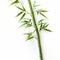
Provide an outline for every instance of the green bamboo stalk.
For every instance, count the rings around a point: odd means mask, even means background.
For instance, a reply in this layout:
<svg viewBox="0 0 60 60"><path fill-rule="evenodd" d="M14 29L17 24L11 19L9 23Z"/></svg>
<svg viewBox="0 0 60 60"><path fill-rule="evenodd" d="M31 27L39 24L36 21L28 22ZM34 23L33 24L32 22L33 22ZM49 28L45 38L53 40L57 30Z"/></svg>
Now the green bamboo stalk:
<svg viewBox="0 0 60 60"><path fill-rule="evenodd" d="M32 18L32 22L36 32L37 39L39 52L39 56L40 60L43 60L42 49L41 47L40 36L38 29L36 22L36 21L33 10L31 2L31 0L28 0L28 4L29 4L30 11Z"/></svg>

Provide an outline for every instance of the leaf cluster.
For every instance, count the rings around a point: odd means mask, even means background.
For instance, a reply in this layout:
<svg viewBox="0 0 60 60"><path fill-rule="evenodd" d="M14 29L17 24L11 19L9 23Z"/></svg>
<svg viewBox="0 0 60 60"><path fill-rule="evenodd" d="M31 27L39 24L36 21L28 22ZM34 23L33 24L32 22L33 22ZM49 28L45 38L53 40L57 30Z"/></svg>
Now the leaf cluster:
<svg viewBox="0 0 60 60"><path fill-rule="evenodd" d="M14 4L17 4L20 3L19 0L15 0L14 2L11 3L11 5L15 5L17 9L19 9L19 13L16 15L16 17L20 17L19 22L23 24L19 26L21 27L24 26L26 28L32 27L32 22L31 21L33 20L31 18L29 19L29 18L25 18L26 15L30 13L26 11L26 9L22 3L21 6L18 6ZM38 28L41 31L41 30L45 30L51 32L51 30L46 28L47 28L49 24L45 22L44 22L44 19L40 19L37 24L38 24ZM47 19L47 16L44 13L49 12L46 10L45 9L38 9L35 11L37 13L37 16L40 14L41 16ZM34 37L35 29L34 32L28 32L28 33L26 33L24 35L26 35L27 36L27 40L29 40L35 37L35 36ZM33 3L33 8L37 8L40 5L36 4L36 0L34 0L34 3ZM21 6L22 6L22 7ZM30 14L31 15L31 14Z"/></svg>
<svg viewBox="0 0 60 60"><path fill-rule="evenodd" d="M19 27L25 26L25 28L27 28L32 26L31 19L26 19L25 17L24 21L22 21L23 24Z"/></svg>
<svg viewBox="0 0 60 60"><path fill-rule="evenodd" d="M33 32L29 32L31 33L26 33L23 35L27 35L27 40L29 40L35 37L33 37Z"/></svg>
<svg viewBox="0 0 60 60"><path fill-rule="evenodd" d="M46 22L44 22L44 19L42 19L38 21L39 30L45 30L49 32L53 32L49 29L47 29L47 28L49 24Z"/></svg>
<svg viewBox="0 0 60 60"><path fill-rule="evenodd" d="M43 17L47 18L46 15L44 15L45 12L49 12L46 10L40 9L36 11L38 15L39 14L43 16Z"/></svg>
<svg viewBox="0 0 60 60"><path fill-rule="evenodd" d="M26 14L26 10L24 6L22 6L22 8L18 6L15 6L21 11L15 16L17 17L21 15L22 15L19 21L23 19L24 18Z"/></svg>

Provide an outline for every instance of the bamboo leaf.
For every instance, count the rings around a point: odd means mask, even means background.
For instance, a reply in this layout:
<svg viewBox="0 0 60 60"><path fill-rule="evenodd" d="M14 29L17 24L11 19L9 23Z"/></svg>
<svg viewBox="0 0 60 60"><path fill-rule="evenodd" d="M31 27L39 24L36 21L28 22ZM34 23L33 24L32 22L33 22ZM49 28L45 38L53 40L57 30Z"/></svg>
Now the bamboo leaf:
<svg viewBox="0 0 60 60"><path fill-rule="evenodd" d="M48 27L49 24L44 24L44 28Z"/></svg>
<svg viewBox="0 0 60 60"><path fill-rule="evenodd" d="M23 19L26 14L25 12L21 17L19 21Z"/></svg>
<svg viewBox="0 0 60 60"><path fill-rule="evenodd" d="M18 2L20 1L16 0L10 4L13 5L17 3L20 3Z"/></svg>
<svg viewBox="0 0 60 60"><path fill-rule="evenodd" d="M37 14L39 14L46 18L48 18L41 12L49 12L47 10L43 10L41 9L37 11Z"/></svg>
<svg viewBox="0 0 60 60"><path fill-rule="evenodd" d="M53 32L52 31L48 29L43 29L49 32Z"/></svg>
<svg viewBox="0 0 60 60"><path fill-rule="evenodd" d="M42 19L38 21L38 25L40 26L40 30L44 29L43 28L43 20L45 19Z"/></svg>
<svg viewBox="0 0 60 60"><path fill-rule="evenodd" d="M26 28L33 26L31 25L33 24L28 24L30 23L26 24Z"/></svg>
<svg viewBox="0 0 60 60"><path fill-rule="evenodd" d="M41 12L49 12L46 10L42 10L41 8Z"/></svg>
<svg viewBox="0 0 60 60"><path fill-rule="evenodd" d="M40 30L42 30L43 29L43 25L41 20L40 26Z"/></svg>
<svg viewBox="0 0 60 60"><path fill-rule="evenodd" d="M36 11L39 13L44 12L49 12L46 10L41 9Z"/></svg>
<svg viewBox="0 0 60 60"><path fill-rule="evenodd" d="M24 10L18 6L15 7L19 8L17 9Z"/></svg>
<svg viewBox="0 0 60 60"><path fill-rule="evenodd" d="M29 40L30 40L34 37L32 36L33 37L28 37L26 41Z"/></svg>
<svg viewBox="0 0 60 60"><path fill-rule="evenodd" d="M26 25L26 28L29 27L33 26L32 25L31 20L27 21L29 20L25 21Z"/></svg>
<svg viewBox="0 0 60 60"><path fill-rule="evenodd" d="M23 21L23 24L19 27L21 27L27 24L28 22L27 21Z"/></svg>
<svg viewBox="0 0 60 60"><path fill-rule="evenodd" d="M16 6L17 8L23 11L26 11L25 6L24 8L23 4L21 9L19 6Z"/></svg>
<svg viewBox="0 0 60 60"><path fill-rule="evenodd" d="M21 22L24 23L19 27L21 27L25 25L25 28L29 27L33 26L32 25L31 21L30 21L25 20Z"/></svg>
<svg viewBox="0 0 60 60"><path fill-rule="evenodd" d="M42 13L40 13L43 17L48 18Z"/></svg>
<svg viewBox="0 0 60 60"><path fill-rule="evenodd" d="M38 25L42 24L40 23L45 19L42 19L38 21Z"/></svg>
<svg viewBox="0 0 60 60"><path fill-rule="evenodd" d="M27 40L29 40L33 38L32 33L32 32L28 33L25 33L26 36L27 34Z"/></svg>
<svg viewBox="0 0 60 60"><path fill-rule="evenodd" d="M27 24L29 21L25 20L23 22Z"/></svg>
<svg viewBox="0 0 60 60"><path fill-rule="evenodd" d="M24 12L21 12L17 14L16 17L17 17L23 13Z"/></svg>

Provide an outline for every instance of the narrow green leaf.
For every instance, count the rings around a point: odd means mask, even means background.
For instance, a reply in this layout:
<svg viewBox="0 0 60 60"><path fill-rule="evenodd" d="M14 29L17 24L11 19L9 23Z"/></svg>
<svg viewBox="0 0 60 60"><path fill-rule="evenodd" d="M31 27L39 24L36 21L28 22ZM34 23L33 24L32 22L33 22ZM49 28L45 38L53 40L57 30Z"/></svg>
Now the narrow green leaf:
<svg viewBox="0 0 60 60"><path fill-rule="evenodd" d="M26 14L25 12L21 17L19 21L23 19Z"/></svg>
<svg viewBox="0 0 60 60"><path fill-rule="evenodd" d="M28 32L30 33L24 33L24 35L26 35L31 36L32 34L32 32Z"/></svg>
<svg viewBox="0 0 60 60"><path fill-rule="evenodd" d="M26 23L26 28L29 27L33 26L32 25L31 20L25 20L24 23Z"/></svg>
<svg viewBox="0 0 60 60"><path fill-rule="evenodd" d="M30 33L26 33L23 35L27 35L27 40L29 40L33 38L32 33L31 31Z"/></svg>
<svg viewBox="0 0 60 60"><path fill-rule="evenodd" d="M19 27L25 26L25 28L31 27L32 25L31 21L30 21L25 20L21 22L24 23Z"/></svg>
<svg viewBox="0 0 60 60"><path fill-rule="evenodd" d="M26 28L33 26L31 25L33 24L28 24L30 23L26 24Z"/></svg>
<svg viewBox="0 0 60 60"><path fill-rule="evenodd" d="M18 6L15 7L19 8L17 9L24 10Z"/></svg>
<svg viewBox="0 0 60 60"><path fill-rule="evenodd" d="M42 13L40 13L43 17L48 18Z"/></svg>
<svg viewBox="0 0 60 60"><path fill-rule="evenodd" d="M45 24L44 27L44 28L48 27L49 24Z"/></svg>
<svg viewBox="0 0 60 60"><path fill-rule="evenodd" d="M36 10L37 14L40 13L45 12L49 12L47 10L39 9L41 10Z"/></svg>
<svg viewBox="0 0 60 60"><path fill-rule="evenodd" d="M20 3L18 2L20 1L16 0L10 4L13 5L17 3Z"/></svg>
<svg viewBox="0 0 60 60"><path fill-rule="evenodd" d="M27 24L28 22L27 21L23 21L23 24L19 26L21 27Z"/></svg>
<svg viewBox="0 0 60 60"><path fill-rule="evenodd" d="M44 29L43 28L43 24L42 21L44 20L40 20L39 26L40 24L40 30Z"/></svg>
<svg viewBox="0 0 60 60"><path fill-rule="evenodd" d="M49 32L53 32L52 31L48 29L43 29Z"/></svg>
<svg viewBox="0 0 60 60"><path fill-rule="evenodd" d="M34 37L32 36L33 37L28 37L26 41L30 40Z"/></svg>
<svg viewBox="0 0 60 60"><path fill-rule="evenodd" d="M45 19L42 19L38 21L38 25L42 24L40 23Z"/></svg>
<svg viewBox="0 0 60 60"><path fill-rule="evenodd" d="M17 17L23 13L24 12L21 12L17 14L16 17Z"/></svg>
<svg viewBox="0 0 60 60"><path fill-rule="evenodd" d="M46 10L40 9L40 12L49 12Z"/></svg>
<svg viewBox="0 0 60 60"><path fill-rule="evenodd" d="M22 21L27 24L28 23L30 22L26 20Z"/></svg>

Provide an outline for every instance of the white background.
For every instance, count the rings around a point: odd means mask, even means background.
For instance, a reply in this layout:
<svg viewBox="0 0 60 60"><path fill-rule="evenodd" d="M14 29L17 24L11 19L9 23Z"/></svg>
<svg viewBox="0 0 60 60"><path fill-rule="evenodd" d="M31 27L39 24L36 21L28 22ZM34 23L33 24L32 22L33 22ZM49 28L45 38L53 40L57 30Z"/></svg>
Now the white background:
<svg viewBox="0 0 60 60"><path fill-rule="evenodd" d="M20 29L18 28L20 23L18 23L18 18L15 18L16 15L18 11L17 10L14 6L8 6L11 4L6 0L0 0L0 60L39 60L38 53L39 55L38 51L37 42L36 40L27 41L26 43L24 35L22 34L24 30L25 29ZM48 18L50 19L48 19L50 26L49 24L49 28L54 32L48 33L50 32L43 32L42 30L41 35L41 41L43 53L44 60L60 60L60 0L40 0L40 4L41 6L49 11L47 14ZM24 0L25 3L26 0Z"/></svg>

